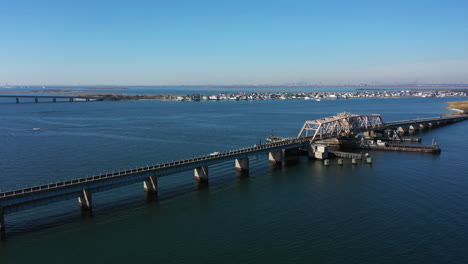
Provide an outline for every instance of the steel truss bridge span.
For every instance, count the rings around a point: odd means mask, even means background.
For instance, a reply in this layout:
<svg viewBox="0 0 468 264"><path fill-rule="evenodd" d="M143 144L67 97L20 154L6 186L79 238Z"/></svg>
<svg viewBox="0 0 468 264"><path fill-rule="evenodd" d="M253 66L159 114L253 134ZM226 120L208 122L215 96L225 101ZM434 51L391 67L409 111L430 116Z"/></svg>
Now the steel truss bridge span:
<svg viewBox="0 0 468 264"><path fill-rule="evenodd" d="M358 134L358 133L375 130L380 130L385 128L385 124L382 119L380 114L367 114L363 115L351 114L345 112L340 114L311 121L306 121L304 124L297 137L298 138L311 137L310 141L339 137L346 137Z"/></svg>

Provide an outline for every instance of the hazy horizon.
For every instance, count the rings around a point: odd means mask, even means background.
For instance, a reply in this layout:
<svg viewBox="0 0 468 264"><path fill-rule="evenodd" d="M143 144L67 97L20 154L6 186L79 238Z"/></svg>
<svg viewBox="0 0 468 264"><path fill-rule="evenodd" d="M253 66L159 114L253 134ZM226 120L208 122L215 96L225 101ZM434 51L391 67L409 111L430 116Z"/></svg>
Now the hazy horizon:
<svg viewBox="0 0 468 264"><path fill-rule="evenodd" d="M151 85L119 84L75 84L77 85L69 84L23 84L25 85L11 84L7 83L7 84L0 85L0 89L19 88L45 88L49 89L86 88L97 88L95 89L104 88L112 89L141 88L220 88L342 88L346 87L365 88L365 87L372 88L399 88L397 87L406 88L454 88L468 88L468 83L420 83L422 84L416 83L378 84L187 84L177 85L173 84Z"/></svg>
<svg viewBox="0 0 468 264"><path fill-rule="evenodd" d="M136 3L129 1L18 1L0 0L0 59L0 85L104 85L121 86L258 85L355 85L363 83L370 85L429 84L468 84L468 1L394 1L386 2L366 0L358 1L143 1Z"/></svg>

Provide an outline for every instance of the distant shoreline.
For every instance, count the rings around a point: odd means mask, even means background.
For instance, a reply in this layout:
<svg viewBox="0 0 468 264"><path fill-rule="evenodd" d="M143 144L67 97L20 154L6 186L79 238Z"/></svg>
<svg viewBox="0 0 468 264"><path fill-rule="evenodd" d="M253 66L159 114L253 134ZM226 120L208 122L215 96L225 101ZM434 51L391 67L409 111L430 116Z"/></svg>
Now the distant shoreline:
<svg viewBox="0 0 468 264"><path fill-rule="evenodd" d="M444 109L455 111L456 112L449 115L455 115L468 113L468 101L455 101L453 102L447 102L448 106Z"/></svg>
<svg viewBox="0 0 468 264"><path fill-rule="evenodd" d="M18 95L25 94L42 94L78 96L95 97L105 101L151 100L172 101L195 101L244 100L313 100L319 101L323 99L326 100L360 98L390 98L413 97L427 98L436 97L463 97L468 96L468 89L410 89L385 89L379 90L373 89L369 90L337 91L283 91L255 92L231 91L227 92L218 90L216 94L200 94L195 92L183 95L181 94L160 94L156 93L150 94L128 94L121 92L104 92L67 90L61 89L18 91L0 91L0 94ZM450 107L452 108L459 109L459 107Z"/></svg>

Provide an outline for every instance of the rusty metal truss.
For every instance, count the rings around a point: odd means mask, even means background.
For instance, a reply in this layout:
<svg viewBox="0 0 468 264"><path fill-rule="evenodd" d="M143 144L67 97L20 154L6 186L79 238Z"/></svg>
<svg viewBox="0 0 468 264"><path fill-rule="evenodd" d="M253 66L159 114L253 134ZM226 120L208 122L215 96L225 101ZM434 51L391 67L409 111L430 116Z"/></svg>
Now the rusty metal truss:
<svg viewBox="0 0 468 264"><path fill-rule="evenodd" d="M375 130L384 129L385 125L381 118L380 114L375 114L359 115L345 112L338 115L310 121L306 121L297 137L297 138L306 137L312 137L311 141L323 139L354 136L358 133Z"/></svg>

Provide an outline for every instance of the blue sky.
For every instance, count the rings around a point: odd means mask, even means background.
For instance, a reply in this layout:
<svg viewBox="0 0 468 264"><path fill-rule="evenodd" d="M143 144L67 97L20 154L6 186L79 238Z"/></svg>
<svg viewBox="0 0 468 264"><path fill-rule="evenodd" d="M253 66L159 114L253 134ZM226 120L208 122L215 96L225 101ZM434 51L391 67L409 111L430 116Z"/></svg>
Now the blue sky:
<svg viewBox="0 0 468 264"><path fill-rule="evenodd" d="M371 0L275 1L238 0L234 1L124 1L10 0L0 0L0 84L117 84L121 85L208 84L279 84L299 82L330 84L361 83L468 83L468 1Z"/></svg>

